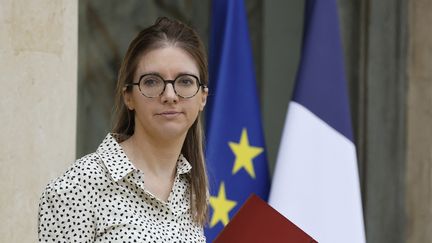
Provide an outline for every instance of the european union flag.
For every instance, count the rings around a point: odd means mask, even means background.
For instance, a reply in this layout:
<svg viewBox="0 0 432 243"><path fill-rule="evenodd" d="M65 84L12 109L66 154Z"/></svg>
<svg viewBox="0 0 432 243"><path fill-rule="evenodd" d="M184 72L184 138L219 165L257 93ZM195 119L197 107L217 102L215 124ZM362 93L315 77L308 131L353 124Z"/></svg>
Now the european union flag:
<svg viewBox="0 0 432 243"><path fill-rule="evenodd" d="M243 0L219 0L212 3L212 27L210 49L210 94L207 109L207 145L206 158L209 172L210 190L210 221L205 231L208 242L213 240L250 195L254 193L267 200L269 188L269 178L259 106L253 62L246 15Z"/></svg>

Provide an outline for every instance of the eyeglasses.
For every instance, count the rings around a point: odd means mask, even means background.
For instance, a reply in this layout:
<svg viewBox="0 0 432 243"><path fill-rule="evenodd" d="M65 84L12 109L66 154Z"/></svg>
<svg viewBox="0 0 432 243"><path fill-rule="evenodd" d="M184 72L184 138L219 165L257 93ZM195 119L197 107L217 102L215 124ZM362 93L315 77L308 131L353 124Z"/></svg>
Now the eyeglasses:
<svg viewBox="0 0 432 243"><path fill-rule="evenodd" d="M140 77L138 82L131 83L126 85L126 87L131 87L134 85L138 85L140 92L146 97L151 98L155 98L161 96L164 92L168 83L172 85L176 95L182 98L191 98L197 94L201 86L206 87L205 85L200 82L198 78L194 75L188 74L182 74L178 76L173 80L165 80L157 74L145 74Z"/></svg>

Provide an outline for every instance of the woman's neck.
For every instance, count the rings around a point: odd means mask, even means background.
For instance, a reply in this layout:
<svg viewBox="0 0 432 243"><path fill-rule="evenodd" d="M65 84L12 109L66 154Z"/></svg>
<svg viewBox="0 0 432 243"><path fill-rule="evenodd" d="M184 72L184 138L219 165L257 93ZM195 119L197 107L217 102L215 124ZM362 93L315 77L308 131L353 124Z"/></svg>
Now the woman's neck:
<svg viewBox="0 0 432 243"><path fill-rule="evenodd" d="M134 134L131 137L120 144L133 165L138 169L144 173L144 181L146 189L156 197L163 201L167 201L171 192L176 174L177 161L184 141L185 135L177 139L172 138L163 140L161 139L153 139L149 134L135 130Z"/></svg>
<svg viewBox="0 0 432 243"><path fill-rule="evenodd" d="M136 168L146 173L150 173L156 176L173 176L175 175L177 160L180 155L185 136L175 139L153 139L141 131L138 130L128 139L121 144L127 155Z"/></svg>

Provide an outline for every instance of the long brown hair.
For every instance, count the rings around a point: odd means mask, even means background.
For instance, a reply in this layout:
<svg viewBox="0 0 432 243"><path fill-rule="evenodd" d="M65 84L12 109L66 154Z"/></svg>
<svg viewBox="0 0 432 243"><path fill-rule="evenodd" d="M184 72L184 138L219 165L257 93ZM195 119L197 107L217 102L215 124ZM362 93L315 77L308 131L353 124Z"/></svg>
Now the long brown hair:
<svg viewBox="0 0 432 243"><path fill-rule="evenodd" d="M127 109L123 97L124 88L128 84L133 82L133 78L138 64L139 58L148 51L167 46L175 46L181 48L192 56L198 66L200 74L200 81L207 86L208 80L208 69L207 60L203 43L196 32L191 28L179 21L161 17L156 20L155 24L143 30L134 38L130 44L120 68L117 84L115 101L113 131L125 139L133 134L135 126L134 121L134 111ZM182 149L182 155L191 163L192 168L187 177L191 185L191 191L190 196L192 213L195 222L201 225L205 225L208 214L207 196L208 188L208 182L203 151L203 133L200 116L199 114L196 120L188 131ZM125 92L131 92L130 87Z"/></svg>

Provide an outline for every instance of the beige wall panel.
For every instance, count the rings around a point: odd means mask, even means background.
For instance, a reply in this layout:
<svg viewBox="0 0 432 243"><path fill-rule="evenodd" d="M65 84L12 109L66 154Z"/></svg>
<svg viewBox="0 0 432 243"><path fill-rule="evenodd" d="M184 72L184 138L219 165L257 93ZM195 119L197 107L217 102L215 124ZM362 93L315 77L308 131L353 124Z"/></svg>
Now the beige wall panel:
<svg viewBox="0 0 432 243"><path fill-rule="evenodd" d="M409 44L408 77L409 81L408 86L407 149L407 195L406 199L407 215L407 243L431 242L432 238L432 124L432 56L432 32L430 31L432 20L432 2L428 0L410 0L409 5Z"/></svg>
<svg viewBox="0 0 432 243"><path fill-rule="evenodd" d="M39 197L49 180L59 175L75 159L75 152L77 77L77 36L78 2L71 0L0 0L0 109L2 142L0 148L0 242L37 242L37 213Z"/></svg>

